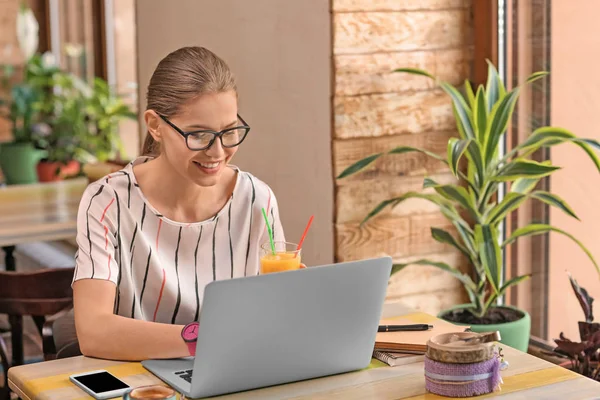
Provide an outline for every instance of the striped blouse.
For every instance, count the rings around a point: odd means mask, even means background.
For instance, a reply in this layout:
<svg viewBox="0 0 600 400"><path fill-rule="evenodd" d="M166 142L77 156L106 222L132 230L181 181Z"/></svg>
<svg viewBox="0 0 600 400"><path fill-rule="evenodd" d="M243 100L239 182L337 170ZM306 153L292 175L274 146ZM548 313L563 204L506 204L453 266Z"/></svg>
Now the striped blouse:
<svg viewBox="0 0 600 400"><path fill-rule="evenodd" d="M234 167L238 172L237 180L231 197L223 208L209 220L193 223L179 223L163 216L145 199L133 173L133 165L144 162L145 158L138 158L119 172L113 173L90 185L85 191L80 204L77 225L77 238L78 248L74 281L91 278L112 281L117 287L114 312L122 316L165 323L183 324L198 320L205 285L212 281L259 274L260 246L269 239L261 209L266 208L276 241L285 240L273 191L267 185L250 174Z"/></svg>

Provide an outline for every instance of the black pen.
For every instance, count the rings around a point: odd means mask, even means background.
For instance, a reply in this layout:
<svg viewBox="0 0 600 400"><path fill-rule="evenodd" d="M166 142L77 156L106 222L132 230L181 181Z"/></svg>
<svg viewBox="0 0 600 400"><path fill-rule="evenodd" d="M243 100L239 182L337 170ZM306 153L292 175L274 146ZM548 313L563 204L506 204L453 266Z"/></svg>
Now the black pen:
<svg viewBox="0 0 600 400"><path fill-rule="evenodd" d="M433 328L433 325L423 324L415 324L411 325L380 325L378 328L378 332L389 332L410 331L425 331Z"/></svg>

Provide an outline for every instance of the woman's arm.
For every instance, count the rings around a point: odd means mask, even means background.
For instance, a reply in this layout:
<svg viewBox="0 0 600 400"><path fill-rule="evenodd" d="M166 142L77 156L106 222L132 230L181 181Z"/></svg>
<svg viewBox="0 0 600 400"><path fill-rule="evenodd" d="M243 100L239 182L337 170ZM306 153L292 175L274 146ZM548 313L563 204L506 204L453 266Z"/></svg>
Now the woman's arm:
<svg viewBox="0 0 600 400"><path fill-rule="evenodd" d="M123 360L139 360L151 358L174 358L190 355L187 346L181 337L182 326L155 323L127 318L114 314L116 290L120 270L117 262L116 251L119 245L117 228L119 200L114 189L102 181L93 184L84 192L79 209L77 239L79 247L73 286L75 323L80 347L84 355L100 358Z"/></svg>
<svg viewBox="0 0 600 400"><path fill-rule="evenodd" d="M93 279L83 279L75 282L73 286L76 330L81 351L86 356L108 359L121 360L141 360L155 358L176 358L189 356L188 347L181 337L181 331L184 326L157 323L127 318L113 314L116 286L112 281Z"/></svg>

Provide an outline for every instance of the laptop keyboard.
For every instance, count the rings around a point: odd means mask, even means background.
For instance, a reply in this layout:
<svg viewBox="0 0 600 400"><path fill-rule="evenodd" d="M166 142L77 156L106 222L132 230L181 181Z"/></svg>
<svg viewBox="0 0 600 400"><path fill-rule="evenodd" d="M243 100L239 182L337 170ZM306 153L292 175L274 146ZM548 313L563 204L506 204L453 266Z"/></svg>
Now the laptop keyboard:
<svg viewBox="0 0 600 400"><path fill-rule="evenodd" d="M174 373L189 383L191 383L192 376L193 370L191 369L187 370L177 371Z"/></svg>

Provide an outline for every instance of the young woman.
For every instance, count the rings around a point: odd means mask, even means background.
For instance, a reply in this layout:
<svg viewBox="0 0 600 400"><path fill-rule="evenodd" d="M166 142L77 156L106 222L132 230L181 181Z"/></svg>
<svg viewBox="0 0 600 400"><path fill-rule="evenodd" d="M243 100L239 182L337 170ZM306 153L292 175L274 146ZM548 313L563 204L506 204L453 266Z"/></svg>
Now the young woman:
<svg viewBox="0 0 600 400"><path fill-rule="evenodd" d="M78 213L78 253L73 287L75 320L80 347L84 355L107 359L136 360L152 358L173 358L193 355L199 314L204 287L211 281L259 274L259 247L269 239L261 209L266 209L276 240L284 240L275 196L268 185L229 164L251 129L238 112L237 91L233 75L224 61L204 47L186 47L173 52L161 60L151 78L147 93L147 106L144 117L148 131L142 156L120 171L89 185L83 196Z"/></svg>

